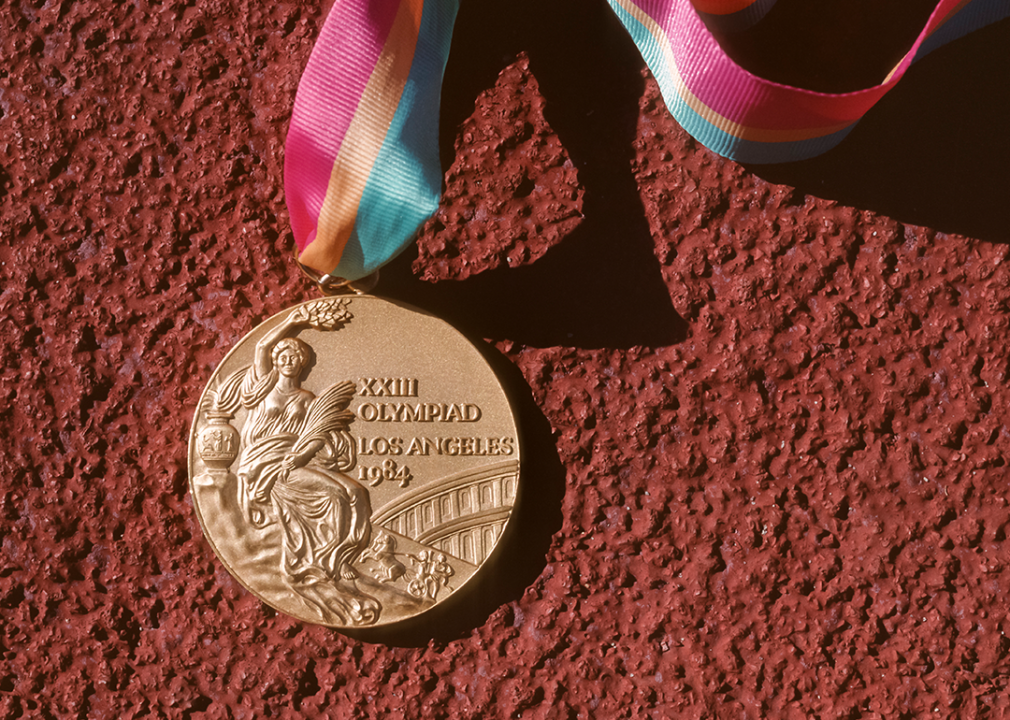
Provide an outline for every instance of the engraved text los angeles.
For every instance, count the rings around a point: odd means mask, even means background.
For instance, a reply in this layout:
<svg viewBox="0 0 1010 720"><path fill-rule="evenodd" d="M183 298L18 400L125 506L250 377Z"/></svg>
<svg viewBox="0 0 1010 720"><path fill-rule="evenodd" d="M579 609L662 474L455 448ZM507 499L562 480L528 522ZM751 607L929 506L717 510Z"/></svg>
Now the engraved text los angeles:
<svg viewBox="0 0 1010 720"><path fill-rule="evenodd" d="M193 497L204 531L221 560L240 582L273 607L306 621L338 627L385 625L417 615L453 594L485 563L500 538L516 498L520 452L514 420L502 389L478 351L447 324L422 312L371 296L322 299L306 303L271 318L243 339L217 369L200 404L191 435L189 464Z"/></svg>

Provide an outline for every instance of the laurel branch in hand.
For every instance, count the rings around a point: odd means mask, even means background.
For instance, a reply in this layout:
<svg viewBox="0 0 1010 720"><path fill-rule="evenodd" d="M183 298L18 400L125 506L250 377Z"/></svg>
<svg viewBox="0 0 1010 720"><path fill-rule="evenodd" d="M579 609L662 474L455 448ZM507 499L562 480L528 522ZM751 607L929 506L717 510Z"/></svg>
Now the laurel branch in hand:
<svg viewBox="0 0 1010 720"><path fill-rule="evenodd" d="M315 329L327 331L337 329L343 326L353 317L347 308L348 298L324 298L299 307L292 313L291 320L300 324L305 324Z"/></svg>

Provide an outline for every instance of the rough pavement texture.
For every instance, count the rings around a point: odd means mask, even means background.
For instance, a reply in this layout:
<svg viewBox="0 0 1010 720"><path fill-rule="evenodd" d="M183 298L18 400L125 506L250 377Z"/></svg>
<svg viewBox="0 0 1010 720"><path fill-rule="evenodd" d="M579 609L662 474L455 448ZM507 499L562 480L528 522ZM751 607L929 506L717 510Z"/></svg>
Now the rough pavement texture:
<svg viewBox="0 0 1010 720"><path fill-rule="evenodd" d="M519 717L550 718L1010 718L1008 484L1010 377L1010 268L1004 218L1010 148L1000 132L1009 95L978 78L1006 77L1006 22L929 58L834 153L796 167L744 168L701 149L671 121L641 62L602 2L464 3L444 101L446 201L411 253L391 266L379 291L437 311L473 336L487 338L526 429L525 504L497 575L461 606L394 637L350 637L275 615L233 581L204 542L188 496L185 453L192 410L214 364L254 323L314 293L292 266L281 182L283 139L294 91L323 12L316 6L208 1L118 3L38 1L0 4L0 385L0 718Z"/></svg>

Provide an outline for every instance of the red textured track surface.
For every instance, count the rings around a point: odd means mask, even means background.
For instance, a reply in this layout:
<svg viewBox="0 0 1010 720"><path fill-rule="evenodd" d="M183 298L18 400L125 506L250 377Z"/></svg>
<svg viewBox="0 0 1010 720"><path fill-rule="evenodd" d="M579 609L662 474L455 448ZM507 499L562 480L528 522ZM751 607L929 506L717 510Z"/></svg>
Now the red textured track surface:
<svg viewBox="0 0 1010 720"><path fill-rule="evenodd" d="M1010 26L999 24L924 60L836 152L789 167L741 167L701 149L671 121L631 44L601 2L464 3L443 102L445 201L412 250L386 271L379 291L437 312L488 345L526 430L525 502L495 575L462 602L395 636L344 635L277 616L232 580L203 540L187 491L186 445L193 408L214 364L256 322L313 293L291 262L281 179L284 133L298 77L320 25L320 7L209 1L0 3L0 396L0 718L458 718L1009 718L1009 639L1010 276L1006 224L1010 146L1005 127ZM740 53L764 53L758 37Z"/></svg>

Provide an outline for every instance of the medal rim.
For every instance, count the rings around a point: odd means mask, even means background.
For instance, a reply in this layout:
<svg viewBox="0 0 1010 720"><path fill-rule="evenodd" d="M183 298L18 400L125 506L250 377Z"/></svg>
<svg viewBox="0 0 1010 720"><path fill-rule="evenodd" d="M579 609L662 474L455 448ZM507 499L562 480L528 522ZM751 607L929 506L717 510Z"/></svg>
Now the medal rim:
<svg viewBox="0 0 1010 720"><path fill-rule="evenodd" d="M195 480L198 474L194 472L196 446L200 414L213 382L219 372L239 350L245 340L259 328L301 307L331 296L306 300L286 307L258 322L240 337L216 364L206 381L197 402L190 428L187 457L188 487L192 504L204 537L214 554L215 558L241 586L274 612L291 618L296 621L355 634L367 634L371 631L393 631L399 626L414 626L426 616L437 612L442 605L461 596L480 581L480 576L500 562L503 548L514 529L513 519L522 497L522 481L524 465L522 432L514 405L503 383L480 347L453 325L436 314L400 300L369 294L348 294L347 298L388 303L406 311L417 313L441 323L463 341L478 355L497 385L509 414L515 432L516 446L516 494L501 532L487 557L467 579L449 595L417 613L385 622L380 619L376 623L361 625L336 624L307 619L292 614L275 606L238 574L224 558L207 525L197 497Z"/></svg>

